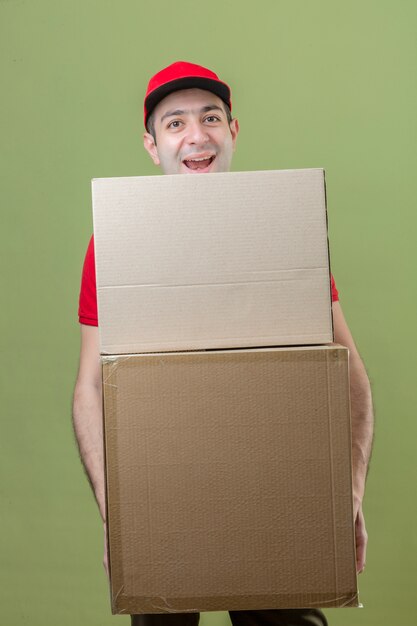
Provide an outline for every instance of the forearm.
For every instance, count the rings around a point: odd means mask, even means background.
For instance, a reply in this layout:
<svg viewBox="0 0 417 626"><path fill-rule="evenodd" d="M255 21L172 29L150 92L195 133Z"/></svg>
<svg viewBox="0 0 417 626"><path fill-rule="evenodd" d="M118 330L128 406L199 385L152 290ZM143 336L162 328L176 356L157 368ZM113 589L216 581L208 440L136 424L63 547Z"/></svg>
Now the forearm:
<svg viewBox="0 0 417 626"><path fill-rule="evenodd" d="M351 403L352 435L352 462L353 494L356 506L359 506L363 499L364 495L366 478L369 466L372 451L374 418L371 389L368 377L363 363L358 354L353 353L350 357L350 381Z"/></svg>
<svg viewBox="0 0 417 626"><path fill-rule="evenodd" d="M101 385L94 385L77 382L74 393L73 410L73 421L75 434L78 445L81 460L98 504L101 516L104 522L106 516L105 507L105 479L103 441L102 410L102 396Z"/></svg>

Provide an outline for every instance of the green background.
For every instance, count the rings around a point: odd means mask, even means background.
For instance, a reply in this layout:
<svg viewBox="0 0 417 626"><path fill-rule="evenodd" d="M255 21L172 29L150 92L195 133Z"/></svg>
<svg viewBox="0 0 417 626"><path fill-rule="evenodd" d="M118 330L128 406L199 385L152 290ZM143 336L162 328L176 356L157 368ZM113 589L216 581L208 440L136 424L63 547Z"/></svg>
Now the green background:
<svg viewBox="0 0 417 626"><path fill-rule="evenodd" d="M233 87L233 110L241 126L233 170L324 167L326 171L332 267L347 320L367 366L373 386L377 421L374 453L364 506L369 534L367 569L359 578L362 609L336 609L326 612L333 625L415 624L414 609L417 577L416 419L415 240L416 217L417 5L415 1L270 1L245 4L229 0L158 2L95 0L0 1L1 34L1 252L2 256L1 357L1 500L0 623L7 625L105 625L130 623L127 617L112 616L102 561L102 527L72 439L70 409L80 347L77 308L81 265L92 229L90 183L92 177L147 175L157 172L142 146L142 100L149 76L173 61L185 59L211 67ZM229 623L227 613L203 614L202 625L221 626Z"/></svg>

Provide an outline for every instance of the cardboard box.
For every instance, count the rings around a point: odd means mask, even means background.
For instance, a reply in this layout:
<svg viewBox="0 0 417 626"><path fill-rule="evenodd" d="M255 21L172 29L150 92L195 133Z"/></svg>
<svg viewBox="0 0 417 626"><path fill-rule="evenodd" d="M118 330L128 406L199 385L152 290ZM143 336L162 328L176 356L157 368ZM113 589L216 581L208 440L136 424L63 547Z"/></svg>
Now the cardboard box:
<svg viewBox="0 0 417 626"><path fill-rule="evenodd" d="M182 176L174 175L97 179L92 182L98 304L102 354L114 354L261 346L323 344L333 340L324 174L322 169L220 173L198 176Z"/></svg>
<svg viewBox="0 0 417 626"><path fill-rule="evenodd" d="M270 348L102 357L103 374L109 556L113 613L151 613L282 608L358 606L352 505L348 351L344 347L335 345L316 347Z"/></svg>

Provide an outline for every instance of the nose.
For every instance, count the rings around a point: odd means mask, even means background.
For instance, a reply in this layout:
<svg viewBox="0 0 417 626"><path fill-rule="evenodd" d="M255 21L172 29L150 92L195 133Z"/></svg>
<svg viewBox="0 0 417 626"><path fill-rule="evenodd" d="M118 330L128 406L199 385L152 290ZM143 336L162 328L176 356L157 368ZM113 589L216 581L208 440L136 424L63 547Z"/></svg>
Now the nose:
<svg viewBox="0 0 417 626"><path fill-rule="evenodd" d="M187 138L188 143L193 144L202 144L206 143L209 139L207 128L198 120L194 120L189 123L188 127Z"/></svg>

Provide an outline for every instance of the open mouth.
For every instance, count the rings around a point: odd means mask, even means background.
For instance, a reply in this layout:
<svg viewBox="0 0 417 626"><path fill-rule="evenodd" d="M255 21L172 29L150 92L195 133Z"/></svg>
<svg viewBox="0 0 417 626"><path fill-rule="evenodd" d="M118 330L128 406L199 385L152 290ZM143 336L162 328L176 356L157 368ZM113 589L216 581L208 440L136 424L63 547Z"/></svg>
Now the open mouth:
<svg viewBox="0 0 417 626"><path fill-rule="evenodd" d="M196 171L199 170L204 170L208 168L211 164L215 158L215 156L211 156L209 157L205 157L189 159L185 159L183 162L188 169Z"/></svg>

